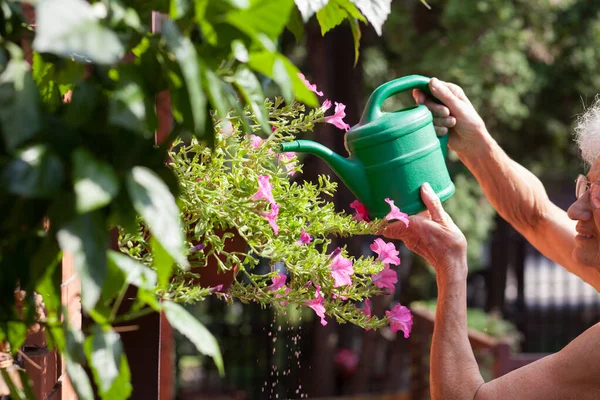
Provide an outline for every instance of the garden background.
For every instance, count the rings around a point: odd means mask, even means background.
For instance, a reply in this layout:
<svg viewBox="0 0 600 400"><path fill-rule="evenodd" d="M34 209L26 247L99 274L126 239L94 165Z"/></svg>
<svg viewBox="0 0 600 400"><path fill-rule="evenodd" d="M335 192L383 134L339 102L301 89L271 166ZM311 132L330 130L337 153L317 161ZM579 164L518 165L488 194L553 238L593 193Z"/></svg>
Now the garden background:
<svg viewBox="0 0 600 400"><path fill-rule="evenodd" d="M169 237L177 237L179 231L153 229L153 219L173 228L173 213L142 206L144 195L165 200L151 188L160 186L176 194L176 182L163 166L168 146L154 146L154 133L163 123L154 108L154 98L167 89L171 96L172 130L166 136L214 141L209 112L221 118L232 108L239 112L234 92L258 115L253 127L266 132L263 99L280 95L316 106L315 98L296 76L299 70L329 98L346 105L346 123L357 124L370 93L380 84L404 75L419 74L460 84L482 116L490 132L511 157L533 171L544 183L552 200L566 210L574 198L574 177L583 170L570 134L573 122L600 90L600 3L583 0L512 1L318 0L274 3L269 1L97 1L91 11L72 0L57 0L50 20L33 20L21 2L1 1L0 120L3 140L0 148L1 190L0 258L2 297L0 350L14 354L9 368L26 367L35 388L46 387L44 398L71 398L60 372L68 371L79 398L118 398L231 398L240 399L363 396L409 398L427 398L428 316L436 296L432 269L396 242L402 260L394 293L373 298L373 314L380 316L397 301L412 308L416 316L412 336L408 341L388 328L370 331L332 319L323 327L310 309L291 306L283 313L263 304L226 303L215 296L185 307L165 306L148 295L153 289L130 279L137 267L106 251L111 239L105 228L134 223L139 213L157 238L152 243L160 283L166 284L182 254ZM556 351L600 318L600 295L541 256L493 212L470 173L450 153L448 165L458 192L444 205L469 241L469 320L474 332L486 334L479 357L485 377L497 374L498 346L488 338L507 339L513 359L528 360ZM328 123L301 134L345 155L343 131ZM68 312L60 311L76 274L81 280L84 314L78 325L67 317L77 311L68 300ZM318 182L320 173L335 177L321 159L302 155L303 171L292 179ZM354 255L367 254L374 237L356 236L349 240L331 239ZM218 354L209 335L189 330L190 314L214 334L222 355L224 375L219 374ZM353 195L341 184L333 199L336 209L352 213ZM408 92L388 100L385 107L391 111L414 104ZM95 178L104 190L96 197L76 182ZM159 178L146 186L134 168L141 165ZM43 293L47 316L40 321L33 292ZM159 30L150 22L152 9L170 16ZM139 335L119 331L119 324L137 320ZM36 320L46 332L42 339L26 329ZM119 288L106 285L119 269L125 273ZM12 398L33 398L27 390L13 389ZM121 300L135 298L133 307L121 314ZM254 273L270 272L266 258ZM71 262L62 262L63 251L75 255ZM65 5L74 7L66 14L54 11ZM16 285L25 292L23 299L13 294ZM118 298L117 308L101 308ZM140 287L132 293L125 291L130 283ZM287 21L278 11L291 9ZM163 38L146 34L149 26ZM44 1L32 3L39 13ZM5 380L9 369L0 361ZM73 24L73 15L86 24ZM135 60L127 64L126 52Z"/></svg>

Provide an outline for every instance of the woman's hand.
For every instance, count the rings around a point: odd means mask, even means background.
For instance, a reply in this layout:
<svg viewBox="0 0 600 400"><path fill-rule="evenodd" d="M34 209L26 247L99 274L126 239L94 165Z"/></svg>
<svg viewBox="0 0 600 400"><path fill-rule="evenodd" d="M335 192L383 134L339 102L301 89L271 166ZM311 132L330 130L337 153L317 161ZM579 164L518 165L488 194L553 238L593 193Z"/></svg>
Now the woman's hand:
<svg viewBox="0 0 600 400"><path fill-rule="evenodd" d="M403 222L396 222L389 225L382 231L383 235L389 238L402 240L409 249L425 258L436 269L438 283L442 283L447 280L455 281L459 279L466 279L468 273L467 268L466 255L467 245L466 238L443 208L439 199L427 182L421 188L421 196L427 208L425 212L418 215L410 216L408 228Z"/></svg>
<svg viewBox="0 0 600 400"><path fill-rule="evenodd" d="M418 103L427 106L433 114L436 133L440 136L446 135L450 129L449 147L459 154L477 151L480 149L482 143L490 137L483 121L463 91L461 87L452 83L444 82L436 78L432 78L429 83L429 87L433 95L444 104L435 103L431 98L421 91L414 89L413 96Z"/></svg>

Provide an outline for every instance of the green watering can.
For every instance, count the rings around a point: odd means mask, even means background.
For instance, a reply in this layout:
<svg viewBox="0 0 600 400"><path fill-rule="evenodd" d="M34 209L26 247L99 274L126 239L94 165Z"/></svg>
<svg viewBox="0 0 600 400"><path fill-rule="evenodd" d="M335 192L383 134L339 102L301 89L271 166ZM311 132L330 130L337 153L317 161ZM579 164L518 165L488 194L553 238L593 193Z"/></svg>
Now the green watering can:
<svg viewBox="0 0 600 400"><path fill-rule="evenodd" d="M380 86L372 93L359 123L350 129L345 136L345 144L350 157L344 158L321 144L308 140L300 140L282 143L282 152L300 152L313 154L323 159L366 208L371 218L384 218L390 211L390 207L385 201L386 197L393 200L400 210L410 215L426 210L420 196L420 187L427 181L443 202L454 194L455 186L451 180L445 163L448 135L438 138L434 130L432 114L426 106L418 105L393 112L385 112L380 109L386 99L398 93L416 88L429 93L429 78L417 75L411 75L391 81Z"/></svg>

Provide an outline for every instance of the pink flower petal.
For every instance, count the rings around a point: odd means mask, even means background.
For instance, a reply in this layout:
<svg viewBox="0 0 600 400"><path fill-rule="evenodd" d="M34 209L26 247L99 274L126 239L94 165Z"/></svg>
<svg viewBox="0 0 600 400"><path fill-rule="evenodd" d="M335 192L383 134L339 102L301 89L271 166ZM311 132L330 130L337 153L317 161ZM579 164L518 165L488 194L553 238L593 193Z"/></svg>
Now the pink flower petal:
<svg viewBox="0 0 600 400"><path fill-rule="evenodd" d="M316 298L313 300L307 300L303 303L307 306L313 309L317 315L321 318L321 323L323 326L327 325L327 321L325 319L325 308L323 305L324 300L321 294L319 286L316 286Z"/></svg>
<svg viewBox="0 0 600 400"><path fill-rule="evenodd" d="M335 102L335 112L333 116L324 117L324 121L332 124L340 129L347 131L349 130L350 126L342 120L346 117L345 110L345 105L341 103Z"/></svg>
<svg viewBox="0 0 600 400"><path fill-rule="evenodd" d="M299 72L298 75L299 77L307 88L311 91L315 93L319 96L323 96L323 92L322 91L318 91L317 88L316 84L311 84L308 80L303 74Z"/></svg>
<svg viewBox="0 0 600 400"><path fill-rule="evenodd" d="M352 280L350 276L354 274L354 271L352 265L352 261L344 257L339 253L333 260L331 264L331 274L334 279L334 287L338 287L346 285L352 285Z"/></svg>
<svg viewBox="0 0 600 400"><path fill-rule="evenodd" d="M302 245L309 244L312 240L311 236L308 233L307 234L303 228L301 234L299 238L296 242L297 245Z"/></svg>
<svg viewBox="0 0 600 400"><path fill-rule="evenodd" d="M408 308L398 303L391 311L386 311L386 315L390 322L390 328L395 332L402 330L405 338L409 338L413 323L413 319L412 314Z"/></svg>
<svg viewBox="0 0 600 400"><path fill-rule="evenodd" d="M268 222L271 226L276 236L278 234L279 229L275 219L277 218L280 206L279 204L272 204L271 209L271 211L267 212L261 212L261 215L266 218Z"/></svg>
<svg viewBox="0 0 600 400"><path fill-rule="evenodd" d="M232 135L234 128L233 129L233 125L230 120L225 120L220 122L219 127L220 125L220 133L226 138L230 137Z"/></svg>
<svg viewBox="0 0 600 400"><path fill-rule="evenodd" d="M357 200L354 200L350 205L350 207L354 209L355 211L354 219L358 221L363 221L367 222L371 221L369 219L368 212L365 206Z"/></svg>
<svg viewBox="0 0 600 400"><path fill-rule="evenodd" d="M252 200L259 200L263 198L267 200L271 204L276 204L272 194L272 186L270 182L270 176L266 175L260 175L258 179L258 183L259 187L258 191L253 195Z"/></svg>
<svg viewBox="0 0 600 400"><path fill-rule="evenodd" d="M270 291L275 291L282 287L286 284L287 277L284 273L280 272L278 272L277 276L273 278L272 279L272 285L271 285L266 288Z"/></svg>
<svg viewBox="0 0 600 400"><path fill-rule="evenodd" d="M397 273L393 270L390 269L389 265L386 264L383 270L376 275L372 275L372 281L376 287L381 288L389 288L393 292L395 289L395 285L398 281Z"/></svg>
<svg viewBox="0 0 600 400"><path fill-rule="evenodd" d="M259 148L261 145L263 141L263 139L258 136L251 134L253 135L250 135L251 144L253 148Z"/></svg>
<svg viewBox="0 0 600 400"><path fill-rule="evenodd" d="M330 100L328 99L326 99L322 104L321 109L322 107L323 112L326 112L330 107L331 109L332 104Z"/></svg>
<svg viewBox="0 0 600 400"><path fill-rule="evenodd" d="M407 214L400 211L398 207L394 205L394 201L389 199L390 198L386 198L385 201L390 205L391 209L390 213L387 214L385 218L387 220L399 220L405 223L405 224L408 228L409 222L408 216Z"/></svg>
<svg viewBox="0 0 600 400"><path fill-rule="evenodd" d="M387 243L383 240L381 238L377 238L370 246L371 250L378 254L380 261L385 264L389 264L400 265L399 251L395 247L394 243Z"/></svg>

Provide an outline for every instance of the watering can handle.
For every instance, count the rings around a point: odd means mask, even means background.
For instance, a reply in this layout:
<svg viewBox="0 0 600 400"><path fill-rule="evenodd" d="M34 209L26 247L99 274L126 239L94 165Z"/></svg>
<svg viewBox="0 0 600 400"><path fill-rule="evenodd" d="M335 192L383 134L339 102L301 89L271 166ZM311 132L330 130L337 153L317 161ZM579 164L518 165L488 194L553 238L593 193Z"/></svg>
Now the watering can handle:
<svg viewBox="0 0 600 400"><path fill-rule="evenodd" d="M430 90L429 85L430 78L419 75L410 75L393 80L378 87L372 94L369 99L364 113L361 119L361 124L365 124L379 118L384 112L380 109L385 100L392 96L401 92L413 89L418 89L428 94L435 101L441 104L441 101L433 96ZM445 135L439 138L444 156L446 156L449 135Z"/></svg>

